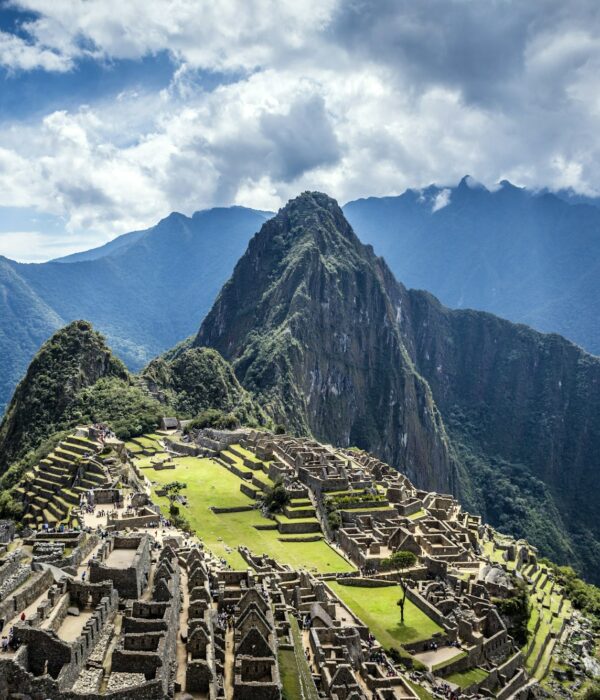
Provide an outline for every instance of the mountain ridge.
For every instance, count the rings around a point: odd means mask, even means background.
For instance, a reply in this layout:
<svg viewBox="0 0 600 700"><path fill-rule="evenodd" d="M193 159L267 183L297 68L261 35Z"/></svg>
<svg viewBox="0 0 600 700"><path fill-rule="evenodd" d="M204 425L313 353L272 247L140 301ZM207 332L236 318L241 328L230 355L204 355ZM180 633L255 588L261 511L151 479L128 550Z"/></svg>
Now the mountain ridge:
<svg viewBox="0 0 600 700"><path fill-rule="evenodd" d="M600 210L596 199L565 192L530 191L504 181L489 190L466 175L455 188L433 185L392 197L360 199L346 204L343 209L363 243L371 244L408 288L428 289L450 307L483 309L547 332L558 332L590 351L600 352L600 331L596 322L596 309L600 301L600 268ZM117 355L135 372L180 340L195 332L252 236L272 213L236 206L200 211L190 217L174 212L149 229L124 234L105 245L42 264L23 264L4 258L0 267L0 293L19 299L19 328L16 332L13 311L0 315L0 412L36 351L55 330L77 318L89 318L108 338Z"/></svg>
<svg viewBox="0 0 600 700"><path fill-rule="evenodd" d="M492 191L466 177L455 188L432 186L420 190L410 189L396 197L360 199L347 204L343 210L363 242L372 244L397 276L409 288L429 290L450 308L472 308L490 312L513 321L527 324L542 332L557 332L595 354L600 353L600 334L596 320L596 310L600 297L597 281L600 277L599 256L591 253L600 250L600 208L591 201L580 202L559 194L529 191L504 181Z"/></svg>
<svg viewBox="0 0 600 700"><path fill-rule="evenodd" d="M72 320L87 318L105 334L114 350L131 369L139 370L153 358L196 330L201 320L247 244L248 238L263 224L266 214L238 206L234 209L219 208L196 213L192 218L179 215L167 217L130 243L96 259L38 264L23 264L8 260L0 261L0 299L17 298L17 291L22 289L18 321L19 332L15 332L16 316L7 314L0 316L0 378L0 412L9 399L16 384L25 372L29 361L45 340L56 330Z"/></svg>

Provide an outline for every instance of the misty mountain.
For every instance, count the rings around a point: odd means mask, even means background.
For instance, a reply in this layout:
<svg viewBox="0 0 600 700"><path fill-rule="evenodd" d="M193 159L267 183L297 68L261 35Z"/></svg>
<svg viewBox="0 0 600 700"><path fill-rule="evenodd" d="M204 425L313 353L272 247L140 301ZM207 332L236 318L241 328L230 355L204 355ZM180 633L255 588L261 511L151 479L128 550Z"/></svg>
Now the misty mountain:
<svg viewBox="0 0 600 700"><path fill-rule="evenodd" d="M393 272L408 288L429 290L449 307L487 310L513 321L525 323L541 331L560 333L595 354L600 354L600 327L597 310L600 303L600 208L591 200L584 201L568 191L536 193L516 187L505 181L491 191L467 177L455 188L428 187L423 190L407 190L402 196L358 200L345 205L344 212L362 242L373 245L376 253L383 256Z"/></svg>
<svg viewBox="0 0 600 700"><path fill-rule="evenodd" d="M40 264L21 264L0 257L0 412L2 411L29 362L44 341L57 329L75 319L85 318L107 337L109 344L130 369L138 370L151 359L195 331L252 236L270 214L241 207L202 210L189 217L174 213L146 231L127 234L100 248L57 261Z"/></svg>

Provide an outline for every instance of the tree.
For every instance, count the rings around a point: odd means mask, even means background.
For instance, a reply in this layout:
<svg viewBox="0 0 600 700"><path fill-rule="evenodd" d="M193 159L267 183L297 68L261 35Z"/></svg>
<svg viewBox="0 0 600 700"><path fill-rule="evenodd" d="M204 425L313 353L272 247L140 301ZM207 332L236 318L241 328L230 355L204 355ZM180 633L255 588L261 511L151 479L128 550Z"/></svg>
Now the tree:
<svg viewBox="0 0 600 700"><path fill-rule="evenodd" d="M385 562L385 567L390 570L398 570L403 571L411 567L416 563L417 559L416 555L414 553L407 550L401 550L393 553ZM401 576L400 581L400 585L403 593L402 597L398 600L397 604L400 608L401 618L401 624L404 624L404 616L406 596L408 587L408 580Z"/></svg>
<svg viewBox="0 0 600 700"><path fill-rule="evenodd" d="M281 512L285 506L289 504L290 500L290 496L285 487L282 481L277 481L272 488L266 488L262 501L265 508L271 513Z"/></svg>
<svg viewBox="0 0 600 700"><path fill-rule="evenodd" d="M174 481L166 484L163 488L165 494L169 501L170 505L169 509L171 513L178 512L176 507L174 503L181 490L188 486L183 482L178 481Z"/></svg>

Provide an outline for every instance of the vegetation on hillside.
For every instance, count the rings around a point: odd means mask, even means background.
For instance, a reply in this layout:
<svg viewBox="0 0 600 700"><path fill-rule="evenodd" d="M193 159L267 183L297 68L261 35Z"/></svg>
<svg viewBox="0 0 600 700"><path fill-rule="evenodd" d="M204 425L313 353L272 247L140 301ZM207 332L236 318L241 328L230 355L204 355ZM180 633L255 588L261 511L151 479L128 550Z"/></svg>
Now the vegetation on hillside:
<svg viewBox="0 0 600 700"><path fill-rule="evenodd" d="M74 422L70 415L81 391L93 385L101 378L110 377L127 381L128 375L123 363L113 356L103 337L86 321L75 321L53 335L42 347L33 360L24 378L17 388L0 426L0 472L40 444L42 440L68 427Z"/></svg>
<svg viewBox="0 0 600 700"><path fill-rule="evenodd" d="M80 423L84 424L100 422L109 424L118 438L125 440L143 433L152 431L158 424L166 408L129 379L107 377L99 380L91 387L87 387L79 392L66 416L67 424Z"/></svg>
<svg viewBox="0 0 600 700"><path fill-rule="evenodd" d="M256 426L268 424L268 420L249 394L239 383L231 367L216 350L202 347L188 348L184 345L179 352L156 358L143 371L142 378L149 390L160 400L171 407L181 417L194 418L193 427L233 428L241 425Z"/></svg>
<svg viewBox="0 0 600 700"><path fill-rule="evenodd" d="M593 621L597 630L600 631L600 587L584 582L570 566L559 566L549 560L544 560L545 564L552 569L558 581L564 588L566 597L570 599L576 609L580 610Z"/></svg>

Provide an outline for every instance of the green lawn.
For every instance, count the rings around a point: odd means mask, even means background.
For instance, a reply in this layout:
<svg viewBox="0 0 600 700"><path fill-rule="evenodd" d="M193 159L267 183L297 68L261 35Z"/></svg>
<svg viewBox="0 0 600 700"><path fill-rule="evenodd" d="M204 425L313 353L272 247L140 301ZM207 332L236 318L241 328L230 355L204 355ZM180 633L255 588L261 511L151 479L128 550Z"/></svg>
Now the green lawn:
<svg viewBox="0 0 600 700"><path fill-rule="evenodd" d="M408 519L413 520L419 519L425 516L426 514L425 509L421 509L408 516L407 515Z"/></svg>
<svg viewBox="0 0 600 700"><path fill-rule="evenodd" d="M315 569L320 572L341 572L352 571L353 567L333 550L325 541L307 542L279 542L280 533L276 530L255 530L254 525L275 523L263 517L258 510L237 513L215 514L210 510L210 506L231 507L251 505L255 502L240 491L240 479L215 461L193 457L175 459L176 468L167 470L146 470L145 475L152 481L162 484L175 480L184 482L187 486L182 493L188 500L188 507L181 509L198 535L215 554L226 559L234 568L248 568L236 548L241 543L257 554L267 554L277 559L281 563L300 568ZM168 512L168 499L159 497L154 492L154 497L166 515ZM234 551L227 552L227 545Z"/></svg>
<svg viewBox="0 0 600 700"><path fill-rule="evenodd" d="M483 669L478 668L474 668L467 671L454 673L445 677L445 680L456 684L462 688L467 688L476 683L479 683L486 679L489 673Z"/></svg>
<svg viewBox="0 0 600 700"><path fill-rule="evenodd" d="M345 586L335 582L328 582L331 588L369 628L384 648L396 647L400 644L405 644L427 639L437 632L443 632L442 628L422 612L407 599L405 606L405 621L403 626L400 622L400 612L397 602L401 595L401 590L399 586L373 588L350 586Z"/></svg>
<svg viewBox="0 0 600 700"><path fill-rule="evenodd" d="M419 685L407 678L405 678L408 684L416 694L420 700L432 700L433 696L423 687Z"/></svg>
<svg viewBox="0 0 600 700"><path fill-rule="evenodd" d="M231 447L235 449L235 450L254 463L260 464L261 460L257 458L254 454L245 448L244 448L239 444L235 444Z"/></svg>

